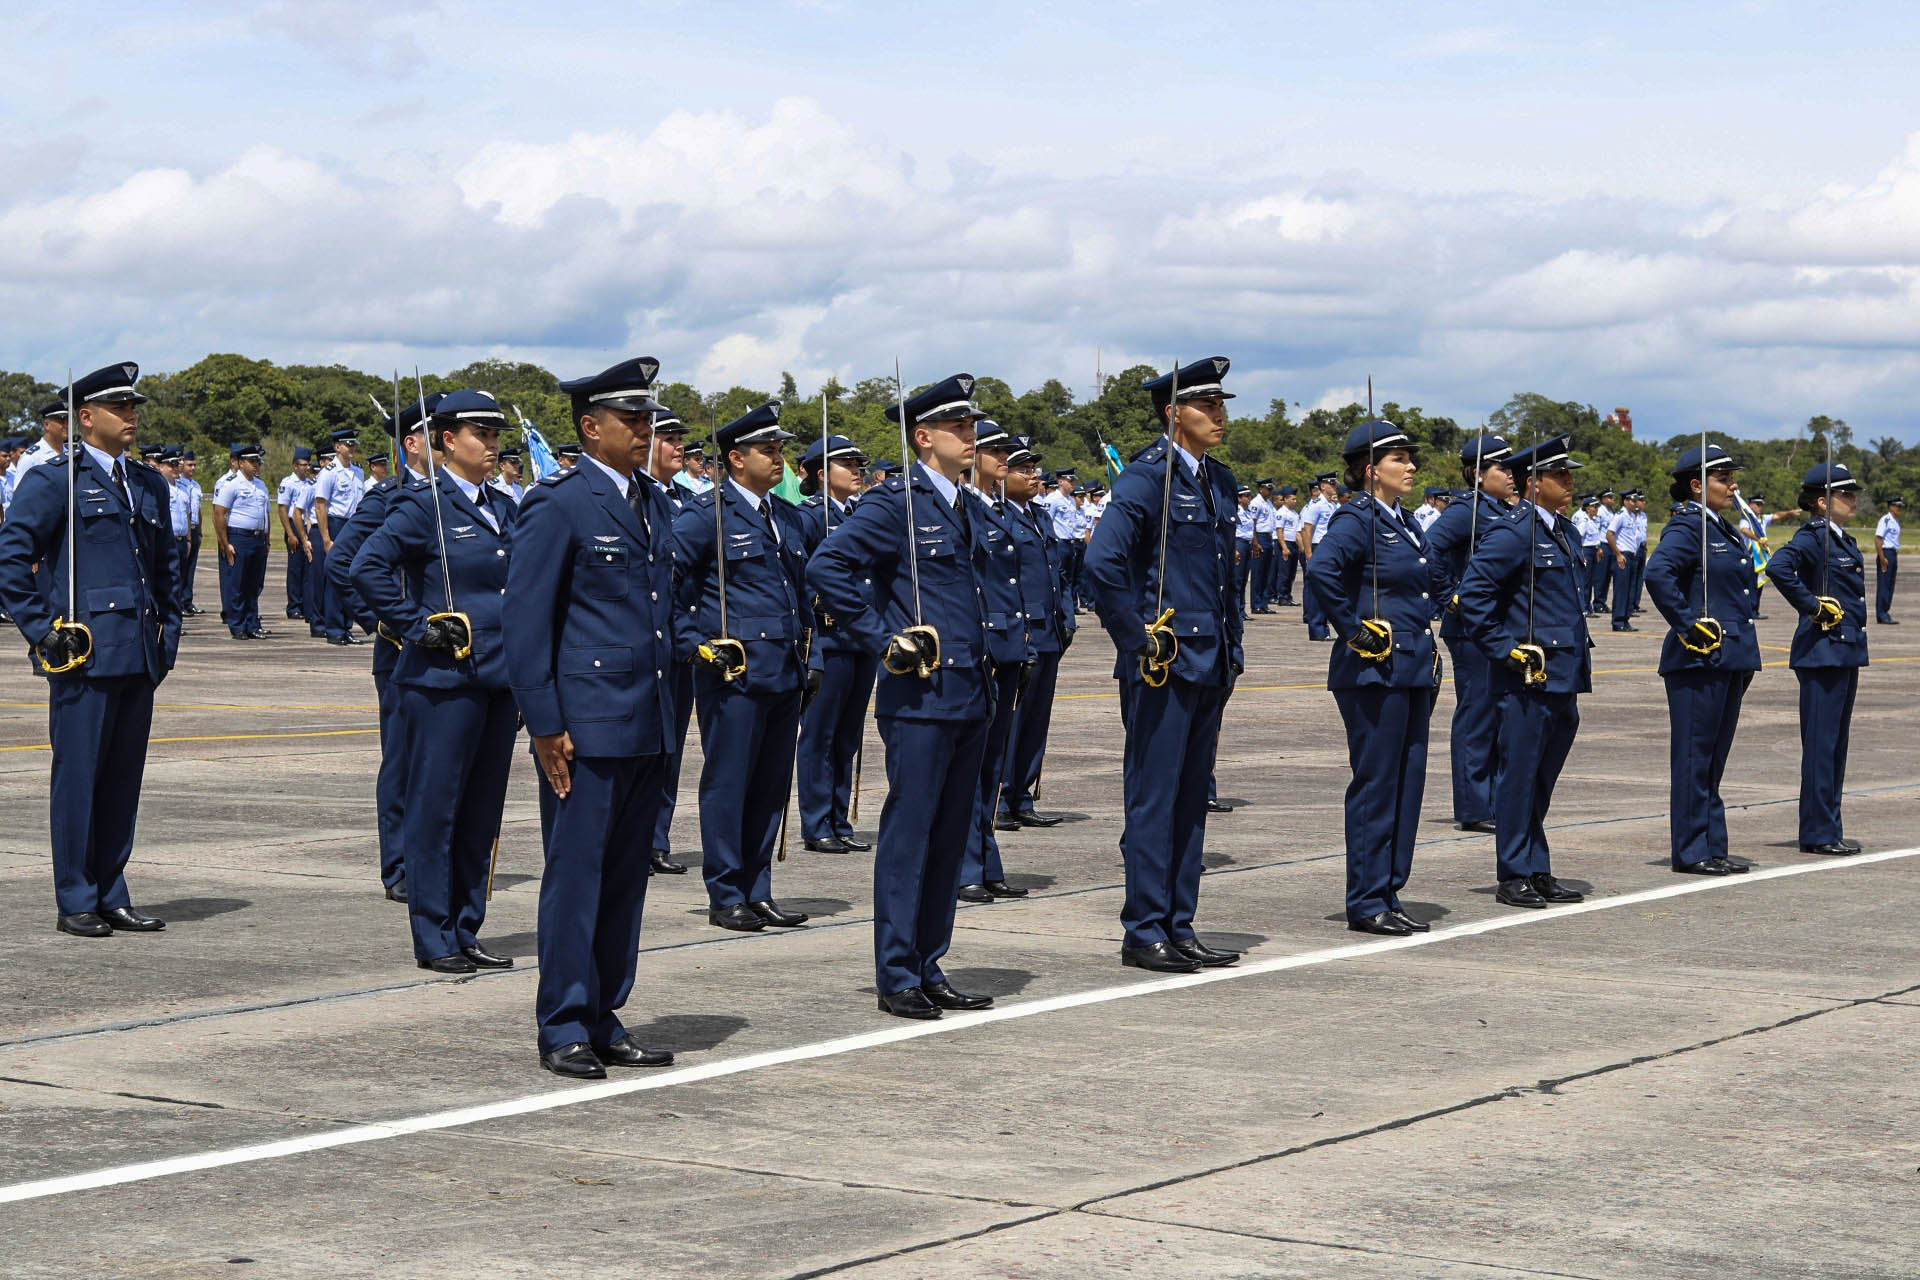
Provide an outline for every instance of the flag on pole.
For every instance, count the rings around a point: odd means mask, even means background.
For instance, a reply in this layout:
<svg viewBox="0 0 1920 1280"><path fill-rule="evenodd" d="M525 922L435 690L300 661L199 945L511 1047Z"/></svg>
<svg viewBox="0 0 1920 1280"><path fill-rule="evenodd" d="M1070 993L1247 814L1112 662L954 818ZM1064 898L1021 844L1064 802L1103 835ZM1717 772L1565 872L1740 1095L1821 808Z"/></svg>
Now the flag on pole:
<svg viewBox="0 0 1920 1280"><path fill-rule="evenodd" d="M1109 490L1125 467L1116 450L1111 446L1102 441L1101 447L1103 452L1107 479Z"/></svg>
<svg viewBox="0 0 1920 1280"><path fill-rule="evenodd" d="M555 453L536 426L515 405L515 410L520 422L527 459L535 481L543 479L559 470Z"/></svg>
<svg viewBox="0 0 1920 1280"><path fill-rule="evenodd" d="M788 465L783 460L783 478L773 489L774 493L797 505L805 501L800 489L800 476Z"/></svg>

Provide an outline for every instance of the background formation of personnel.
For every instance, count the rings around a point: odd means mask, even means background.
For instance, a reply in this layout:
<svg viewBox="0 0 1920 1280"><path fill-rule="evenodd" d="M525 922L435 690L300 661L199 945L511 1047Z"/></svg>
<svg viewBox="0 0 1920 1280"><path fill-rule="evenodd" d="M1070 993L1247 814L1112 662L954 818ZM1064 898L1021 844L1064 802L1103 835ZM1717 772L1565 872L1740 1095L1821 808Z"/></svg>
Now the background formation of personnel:
<svg viewBox="0 0 1920 1280"><path fill-rule="evenodd" d="M880 732L887 785L874 852L875 986L882 1011L918 1020L992 1004L944 975L957 904L1015 898L995 834L1058 822L1036 809L1058 669L1088 608L1113 642L1124 746L1122 964L1178 974L1237 961L1196 934L1202 851L1223 713L1241 672L1246 619L1300 599L1310 639L1330 642L1328 685L1349 737L1347 921L1353 930L1399 937L1429 928L1402 906L1424 794L1428 724L1445 671L1433 625L1453 662L1452 814L1461 826L1493 835L1498 901L1536 909L1583 896L1554 875L1543 824L1592 679L1590 617L1629 631L1644 588L1667 628L1659 667L1670 705L1672 867L1683 874L1735 875L1719 791L1744 696L1759 668L1757 559L1770 551L1764 505L1737 516L1737 461L1705 442L1672 465L1673 515L1650 558L1643 492L1575 494L1566 436L1518 447L1483 433L1461 451L1463 490L1421 483L1414 442L1393 422L1369 417L1347 439L1345 475L1318 473L1302 495L1268 477L1244 486L1214 456L1225 426L1227 358L1202 359L1144 384L1165 432L1119 469L1112 493L1044 460L974 406L972 376L956 373L894 403L902 461L868 459L847 436L806 428L777 400L713 428L709 454L654 394L659 362L643 356L564 384L580 443L558 447L556 471L527 484L500 405L478 388L415 396L381 424L393 450L359 461L359 432L340 429L269 490L257 442L235 441L210 503L224 623L235 640L260 639L270 526L282 530L287 616L335 645L370 645L382 756L376 787L380 882L407 909L416 963L444 973L514 965L480 940L511 764L523 725L537 766L543 847L535 1032L543 1066L568 1078L671 1062L671 1052L634 1043L617 1016L632 989L647 877L684 872L669 839L689 719L701 730L700 843L712 925L746 933L807 923L772 894L796 791L799 845L822 855L866 851L855 817L869 704ZM56 927L89 938L166 927L134 907L126 877L155 690L172 667L191 600L203 512L191 450L138 444L138 367L123 362L73 381L0 473L0 601L49 683ZM1839 814L1851 713L1866 658L1866 550L1836 524L1855 513L1859 482L1837 463L1808 471L1797 507L1810 517L1767 566L1798 621L1790 661L1801 690L1801 849L1853 854ZM1903 503L1895 499L1873 532L1877 622L1890 625ZM802 505L773 492L801 435Z"/></svg>

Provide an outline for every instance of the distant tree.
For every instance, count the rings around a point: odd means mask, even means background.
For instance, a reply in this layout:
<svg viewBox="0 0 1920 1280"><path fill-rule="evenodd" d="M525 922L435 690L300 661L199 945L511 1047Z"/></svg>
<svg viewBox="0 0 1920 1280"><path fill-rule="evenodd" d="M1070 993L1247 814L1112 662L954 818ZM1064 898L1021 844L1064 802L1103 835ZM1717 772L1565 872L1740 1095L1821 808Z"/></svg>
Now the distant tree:
<svg viewBox="0 0 1920 1280"><path fill-rule="evenodd" d="M800 397L799 389L793 376L790 372L782 371L778 398L785 402L797 401Z"/></svg>

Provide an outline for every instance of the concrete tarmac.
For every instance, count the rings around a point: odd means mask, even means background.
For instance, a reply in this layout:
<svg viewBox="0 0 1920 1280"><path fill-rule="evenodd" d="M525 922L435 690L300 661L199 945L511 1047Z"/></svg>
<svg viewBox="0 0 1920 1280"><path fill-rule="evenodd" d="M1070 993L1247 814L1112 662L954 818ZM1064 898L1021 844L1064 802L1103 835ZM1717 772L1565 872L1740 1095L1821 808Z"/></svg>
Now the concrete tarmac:
<svg viewBox="0 0 1920 1280"><path fill-rule="evenodd" d="M652 881L629 1027L679 1056L671 1072L618 1072L598 1091L541 1072L532 1035L534 916L541 856L531 760L518 755L485 941L521 959L512 972L449 980L414 967L402 908L381 896L372 830L377 746L368 648L329 648L289 622L263 642L231 642L215 616L190 621L179 668L160 690L130 886L168 930L91 942L55 934L47 850L45 690L16 660L0 717L0 1236L5 1276L643 1275L673 1277L1911 1276L1920 1272L1920 1080L1910 1053L1920 1027L1920 829L1911 706L1920 695L1920 629L1876 627L1854 723L1846 830L1884 860L1823 859L1797 852L1797 684L1784 663L1793 620L1770 592L1766 661L1749 694L1725 789L1734 854L1781 875L1702 881L1668 871L1666 736L1657 615L1634 634L1597 633L1596 682L1549 822L1557 874L1592 891L1595 910L1517 912L1493 902L1492 839L1452 828L1447 758L1451 687L1436 708L1421 845L1405 901L1436 930L1415 945L1377 943L1343 928L1345 740L1324 680L1327 655L1288 609L1250 623L1247 673L1229 705L1217 776L1236 812L1210 820L1199 920L1206 941L1247 950L1247 969L1171 983L1119 966L1120 736L1108 641L1089 614L1065 668L1040 806L1066 822L1001 837L1010 879L1032 897L961 910L948 973L1013 1016L905 1024L874 1010L869 856L807 854L794 834L774 892L814 918L805 929L741 936L709 927L698 866L696 728L674 843L695 872ZM859 827L871 835L883 797L881 747L869 736Z"/></svg>

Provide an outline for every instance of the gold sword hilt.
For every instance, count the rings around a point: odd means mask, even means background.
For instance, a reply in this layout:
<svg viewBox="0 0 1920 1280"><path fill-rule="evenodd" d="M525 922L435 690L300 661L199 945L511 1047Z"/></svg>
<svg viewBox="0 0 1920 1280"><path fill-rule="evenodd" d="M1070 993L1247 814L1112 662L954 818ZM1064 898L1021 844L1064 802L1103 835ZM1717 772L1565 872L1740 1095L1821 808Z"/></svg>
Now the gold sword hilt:
<svg viewBox="0 0 1920 1280"><path fill-rule="evenodd" d="M1170 675L1172 665L1179 651L1179 640L1169 624L1176 610L1168 605L1152 623L1146 625L1145 630L1149 638L1154 640L1156 653L1161 646L1159 642L1161 637L1165 638L1167 651L1164 657L1142 655L1138 661L1142 677L1149 687L1159 688L1165 685Z"/></svg>
<svg viewBox="0 0 1920 1280"><path fill-rule="evenodd" d="M90 629L86 624L56 617L52 630L80 635L85 643L62 664L54 665L49 662L43 649L36 645L35 652L45 674L61 674L78 668L90 660L93 650L93 642Z"/></svg>

